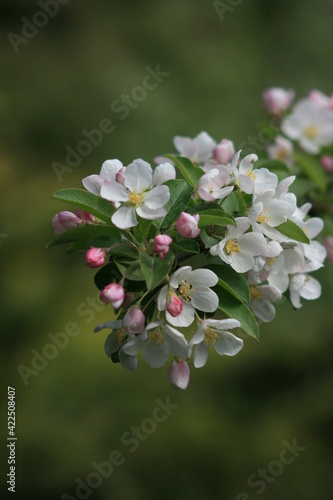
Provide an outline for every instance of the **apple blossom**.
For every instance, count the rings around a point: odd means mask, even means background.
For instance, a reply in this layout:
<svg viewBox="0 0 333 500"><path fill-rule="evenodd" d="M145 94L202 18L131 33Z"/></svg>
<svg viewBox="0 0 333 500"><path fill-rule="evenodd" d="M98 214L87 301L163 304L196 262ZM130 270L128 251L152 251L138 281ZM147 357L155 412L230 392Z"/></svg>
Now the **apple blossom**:
<svg viewBox="0 0 333 500"><path fill-rule="evenodd" d="M99 267L105 264L105 250L101 248L97 248L91 247L86 253L85 258L87 265L92 268Z"/></svg>
<svg viewBox="0 0 333 500"><path fill-rule="evenodd" d="M186 137L176 136L174 139L174 144L178 152L183 156L187 157L195 163L199 164L203 163L212 157L216 146L216 142L205 132L202 132L193 139Z"/></svg>
<svg viewBox="0 0 333 500"><path fill-rule="evenodd" d="M229 172L227 168L222 166L220 166L210 170L199 179L197 186L197 191L200 198L206 201L214 201L218 199L223 199L230 194L234 190L234 186L221 187L226 183L229 178Z"/></svg>
<svg viewBox="0 0 333 500"><path fill-rule="evenodd" d="M294 98L294 90L286 90L282 88L277 87L273 87L268 89L263 92L263 100L266 107L268 111L274 115L280 116L283 113L290 107L292 102Z"/></svg>
<svg viewBox="0 0 333 500"><path fill-rule="evenodd" d="M294 161L294 148L293 143L281 135L277 135L273 143L267 146L267 153L269 158L280 160L289 166L293 165Z"/></svg>
<svg viewBox="0 0 333 500"><path fill-rule="evenodd" d="M250 154L240 161L239 167L238 164L241 151L238 151L232 161L232 171L236 181L236 185L238 185L241 190L248 194L259 194L270 189L275 189L277 185L278 181L276 174L269 172L267 168L262 168L253 170L253 163L258 160L258 156L255 154Z"/></svg>
<svg viewBox="0 0 333 500"><path fill-rule="evenodd" d="M116 181L116 177L118 173L123 167L122 163L118 159L109 160L105 161L102 165L101 170L99 175L91 175L83 179L82 182L85 188L90 192L97 195L101 195L101 187L105 180L112 181Z"/></svg>

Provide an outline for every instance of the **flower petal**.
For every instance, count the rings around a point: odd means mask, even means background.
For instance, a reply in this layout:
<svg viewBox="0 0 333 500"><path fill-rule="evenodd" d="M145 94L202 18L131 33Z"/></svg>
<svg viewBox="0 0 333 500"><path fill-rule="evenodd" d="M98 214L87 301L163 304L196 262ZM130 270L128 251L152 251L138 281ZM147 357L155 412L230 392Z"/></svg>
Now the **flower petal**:
<svg viewBox="0 0 333 500"><path fill-rule="evenodd" d="M208 312L215 312L218 306L219 302L218 296L211 289L206 286L201 285L194 289L196 291L191 290L191 302L192 306L201 311Z"/></svg>
<svg viewBox="0 0 333 500"><path fill-rule="evenodd" d="M101 196L106 199L113 202L124 202L128 201L128 193L125 187L117 182L105 180L101 188Z"/></svg>
<svg viewBox="0 0 333 500"><path fill-rule="evenodd" d="M237 354L241 350L243 346L243 340L237 337L230 332L226 331L219 335L219 339L217 341L213 346L218 354L222 355L233 356Z"/></svg>
<svg viewBox="0 0 333 500"><path fill-rule="evenodd" d="M191 325L193 323L194 319L194 308L190 305L192 304L187 304L184 300L183 303L183 309L180 315L176 317L171 316L166 310L166 318L168 322L174 326L182 327L186 327Z"/></svg>
<svg viewBox="0 0 333 500"><path fill-rule="evenodd" d="M124 182L125 186L131 191L135 191L138 193L140 193L148 188L152 183L152 169L150 164L141 159L137 159L128 165L124 174L125 181Z"/></svg>
<svg viewBox="0 0 333 500"><path fill-rule="evenodd" d="M143 207L137 207L136 211L139 216L144 219L150 220L154 220L165 216L166 215L166 211L163 207L154 209L150 208L146 205L141 206Z"/></svg>
<svg viewBox="0 0 333 500"><path fill-rule="evenodd" d="M101 191L101 187L104 181L103 177L100 175L90 175L82 180L82 183L86 190L90 192L99 196L100 196Z"/></svg>
<svg viewBox="0 0 333 500"><path fill-rule="evenodd" d="M169 348L170 352L174 355L178 357L185 358L185 359L189 357L189 346L187 341L183 334L166 324L165 329L165 339Z"/></svg>
<svg viewBox="0 0 333 500"><path fill-rule="evenodd" d="M169 163L163 163L157 166L154 170L152 180L153 178L153 185L156 186L160 185L169 180L172 180L176 178L176 172L174 166L168 162Z"/></svg>
<svg viewBox="0 0 333 500"><path fill-rule="evenodd" d="M199 344L196 347L193 354L194 364L195 368L199 368L203 367L206 363L208 358L209 350L209 348L204 341Z"/></svg>
<svg viewBox="0 0 333 500"><path fill-rule="evenodd" d="M157 186L147 193L144 197L144 204L151 209L156 209L162 207L169 201L170 197L170 192L168 186Z"/></svg>
<svg viewBox="0 0 333 500"><path fill-rule="evenodd" d="M111 218L112 221L115 226L121 229L127 229L136 226L138 223L136 219L135 210L133 207L121 207L115 212Z"/></svg>
<svg viewBox="0 0 333 500"><path fill-rule="evenodd" d="M191 266L183 266L173 273L170 280L170 286L174 288L178 288L179 284L183 281L188 281L188 279L191 274L192 268Z"/></svg>
<svg viewBox="0 0 333 500"><path fill-rule="evenodd" d="M123 168L123 164L117 159L112 159L110 160L106 160L102 165L101 169L100 174L103 178L111 181L115 181L117 172L122 168Z"/></svg>
<svg viewBox="0 0 333 500"><path fill-rule="evenodd" d="M123 367L124 368L131 371L135 371L137 368L137 358L133 356L131 356L125 353L121 350L119 352L119 358L120 362Z"/></svg>
<svg viewBox="0 0 333 500"><path fill-rule="evenodd" d="M202 285L204 283L205 286L210 287L215 286L218 282L218 278L216 274L210 270L208 269L195 269L197 270L192 271L187 281L195 288L198 286Z"/></svg>
<svg viewBox="0 0 333 500"><path fill-rule="evenodd" d="M168 347L166 343L160 343L158 344L154 341L150 341L146 346L143 352L143 356L146 362L153 368L159 368L165 364L169 356L169 352Z"/></svg>

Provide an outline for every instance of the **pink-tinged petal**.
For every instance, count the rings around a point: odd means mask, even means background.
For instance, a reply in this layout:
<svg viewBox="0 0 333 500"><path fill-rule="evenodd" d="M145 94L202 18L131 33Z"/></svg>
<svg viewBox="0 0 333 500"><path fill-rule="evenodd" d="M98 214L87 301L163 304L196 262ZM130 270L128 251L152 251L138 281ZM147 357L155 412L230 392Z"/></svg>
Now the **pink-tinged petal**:
<svg viewBox="0 0 333 500"><path fill-rule="evenodd" d="M100 195L101 193L101 197L113 202L124 202L128 201L128 193L125 187L118 183L113 181L109 181L105 180L102 185Z"/></svg>
<svg viewBox="0 0 333 500"><path fill-rule="evenodd" d="M193 307L201 311L206 312L215 312L218 307L219 301L218 296L211 289L203 285L201 285L191 290L191 303Z"/></svg>
<svg viewBox="0 0 333 500"><path fill-rule="evenodd" d="M90 192L99 196L101 191L101 187L104 181L104 178L100 175L90 175L82 180L82 183L86 190Z"/></svg>
<svg viewBox="0 0 333 500"><path fill-rule="evenodd" d="M189 158L191 158L195 152L195 145L192 139L191 139L187 137L176 136L173 140L174 145L177 150L180 154L180 155L185 156Z"/></svg>
<svg viewBox="0 0 333 500"><path fill-rule="evenodd" d="M189 384L190 378L190 370L186 362L182 358L178 362L174 359L167 371L167 378L172 388L176 390L185 390Z"/></svg>
<svg viewBox="0 0 333 500"><path fill-rule="evenodd" d="M137 207L136 211L139 216L144 219L150 220L154 220L165 216L167 211L163 208L150 209L147 205L143 205L142 207Z"/></svg>
<svg viewBox="0 0 333 500"><path fill-rule="evenodd" d="M191 266L184 266L175 271L171 277L170 282L170 286L177 289L182 280L183 281L188 281L189 278L191 274L192 268Z"/></svg>
<svg viewBox="0 0 333 500"><path fill-rule="evenodd" d="M137 225L138 223L136 219L135 210L133 207L121 207L115 212L111 218L112 221L114 225L120 229L128 229Z"/></svg>
<svg viewBox="0 0 333 500"><path fill-rule="evenodd" d="M265 238L262 234L258 233L247 233L239 237L238 242L241 252L245 251L249 253L253 256L262 255L264 254L267 246L267 243Z"/></svg>
<svg viewBox="0 0 333 500"><path fill-rule="evenodd" d="M168 187L166 186L157 186L147 193L144 197L144 203L148 208L153 209L157 209L162 207L169 201L170 197L170 192Z"/></svg>
<svg viewBox="0 0 333 500"><path fill-rule="evenodd" d="M237 337L228 331L225 331L219 335L219 339L217 341L213 346L218 354L223 355L231 356L235 356L243 347L243 340Z"/></svg>
<svg viewBox="0 0 333 500"><path fill-rule="evenodd" d="M152 169L150 164L141 159L137 159L128 165L124 174L125 180L125 185L130 191L134 191L134 190L138 193L140 193L148 188L152 183Z"/></svg>
<svg viewBox="0 0 333 500"><path fill-rule="evenodd" d="M183 309L181 314L177 317L172 317L166 310L166 318L169 323L174 326L179 327L185 327L189 326L193 323L194 319L194 309L191 305L186 303L187 302L183 302Z"/></svg>
<svg viewBox="0 0 333 500"><path fill-rule="evenodd" d="M123 164L118 160L117 159L114 159L110 160L106 160L102 165L101 169L100 174L103 178L111 181L115 181L117 172L122 168L123 168Z"/></svg>
<svg viewBox="0 0 333 500"><path fill-rule="evenodd" d="M192 271L188 279L188 282L193 286L191 287L195 288L203 284L208 287L212 287L216 285L218 281L218 277L215 273L208 269L195 269L197 270Z"/></svg>
<svg viewBox="0 0 333 500"><path fill-rule="evenodd" d="M169 355L169 351L166 343L158 342L157 343L153 340L148 343L144 349L143 354L144 359L148 363L151 368L160 368L165 364L168 359Z"/></svg>
<svg viewBox="0 0 333 500"><path fill-rule="evenodd" d="M174 167L171 163L167 162L168 163L163 163L157 166L154 171L153 174L153 185L156 186L160 185L169 180L174 180L176 177L176 172Z"/></svg>
<svg viewBox="0 0 333 500"><path fill-rule="evenodd" d="M124 368L131 371L135 371L137 368L137 361L136 357L132 356L129 355L123 352L122 349L119 352L119 358L120 362L123 367Z"/></svg>
<svg viewBox="0 0 333 500"><path fill-rule="evenodd" d="M229 186L220 189L213 192L216 198L221 200L225 198L227 196L233 191L234 187L235 186Z"/></svg>
<svg viewBox="0 0 333 500"><path fill-rule="evenodd" d="M208 358L209 350L209 346L204 342L199 343L194 350L193 358L194 360L194 364L195 368L199 368L203 367L206 363Z"/></svg>
<svg viewBox="0 0 333 500"><path fill-rule="evenodd" d="M200 198L205 201L215 201L216 199L209 191L203 188L198 188L197 192Z"/></svg>

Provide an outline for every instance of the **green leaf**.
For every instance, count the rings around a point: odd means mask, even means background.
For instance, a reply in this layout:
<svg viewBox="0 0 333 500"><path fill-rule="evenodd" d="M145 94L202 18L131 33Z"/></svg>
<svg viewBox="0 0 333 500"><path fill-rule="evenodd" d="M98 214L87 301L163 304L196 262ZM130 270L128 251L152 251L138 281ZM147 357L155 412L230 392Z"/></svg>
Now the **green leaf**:
<svg viewBox="0 0 333 500"><path fill-rule="evenodd" d="M123 257L126 259L131 259L135 260L139 258L137 249L131 246L124 244L120 244L116 246L111 250L112 257L113 256L118 256Z"/></svg>
<svg viewBox="0 0 333 500"><path fill-rule="evenodd" d="M139 243L143 242L147 237L152 221L147 219L139 218L139 222L138 225L134 226L133 231L134 236Z"/></svg>
<svg viewBox="0 0 333 500"><path fill-rule="evenodd" d="M67 189L63 189L56 192L52 196L52 198L61 201L63 201L83 210L97 217L107 223L111 224L111 217L116 209L112 206L110 202L94 194L81 189L74 189L71 188Z"/></svg>
<svg viewBox="0 0 333 500"><path fill-rule="evenodd" d="M111 262L101 267L103 268L99 269L94 278L94 281L97 288L102 291L104 288L106 286L114 281L118 282L121 278L122 276L113 262Z"/></svg>
<svg viewBox="0 0 333 500"><path fill-rule="evenodd" d="M158 257L151 257L144 253L141 253L140 257L140 261L141 267L148 290L151 290L157 286L161 281L165 279L166 275L170 272L173 262L174 258L173 254L168 254L163 260Z"/></svg>
<svg viewBox="0 0 333 500"><path fill-rule="evenodd" d="M198 226L201 228L206 226L215 225L219 226L232 225L236 225L233 217L222 210L211 209L207 209L199 212L200 217Z"/></svg>
<svg viewBox="0 0 333 500"><path fill-rule="evenodd" d="M81 241L90 242L94 240L99 237L107 236L110 240L107 240L113 244L120 242L120 233L114 228L110 226L104 225L84 225L68 231L57 236L56 238L46 245L46 249L51 247L65 243L71 243Z"/></svg>
<svg viewBox="0 0 333 500"><path fill-rule="evenodd" d="M169 188L170 192L170 198L168 202L164 207L166 211L165 217L158 219L154 222L155 227L159 230L161 228L169 228L178 218L180 214L184 211L188 204L191 198L192 190L188 184L183 180L172 180L165 183Z"/></svg>
<svg viewBox="0 0 333 500"><path fill-rule="evenodd" d="M219 279L219 285L240 301L247 303L249 303L250 299L250 294L248 282L245 277L241 274L236 272L229 266L224 265L221 260L221 265L208 265L209 269L213 271L217 275Z"/></svg>
<svg viewBox="0 0 333 500"><path fill-rule="evenodd" d="M255 168L265 168L272 172L279 171L290 173L290 169L288 167L283 161L275 159L260 159L255 162Z"/></svg>
<svg viewBox="0 0 333 500"><path fill-rule="evenodd" d="M288 220L284 223L283 223L276 227L276 229L287 236L292 239L300 242L309 244L311 242L310 241L306 234L300 227L290 220Z"/></svg>
<svg viewBox="0 0 333 500"><path fill-rule="evenodd" d="M220 240L219 240L208 235L206 231L202 229L200 233L200 238L202 241L206 249L208 249L214 246L219 243Z"/></svg>
<svg viewBox="0 0 333 500"><path fill-rule="evenodd" d="M172 249L178 251L182 251L182 252L199 254L200 252L200 246L198 242L196 240L192 239L181 239L183 240L173 241L173 242L171 246Z"/></svg>
<svg viewBox="0 0 333 500"><path fill-rule="evenodd" d="M259 328L256 320L253 314L248 307L243 304L226 290L218 286L213 289L217 294L219 298L219 309L223 311L226 315L230 317L238 320L241 324L241 328L250 336L254 338L259 342Z"/></svg>
<svg viewBox="0 0 333 500"><path fill-rule="evenodd" d="M134 262L131 260L127 260L116 257L114 260L115 263L122 276L126 274L126 279L130 280L131 281L144 281L144 276L139 262Z"/></svg>
<svg viewBox="0 0 333 500"><path fill-rule="evenodd" d="M239 203L238 198L235 192L230 193L227 197L226 197L222 204L222 207L227 213L232 214L235 212L239 212Z"/></svg>
<svg viewBox="0 0 333 500"><path fill-rule="evenodd" d="M182 176L187 182L190 186L196 189L197 188L197 184L199 180L205 173L201 168L194 165L188 158L180 156L175 156L167 154L163 156L168 158L175 164Z"/></svg>
<svg viewBox="0 0 333 500"><path fill-rule="evenodd" d="M317 159L312 156L299 152L295 152L294 154L296 162L300 167L306 176L312 181L324 192L327 187L327 177L323 169Z"/></svg>
<svg viewBox="0 0 333 500"><path fill-rule="evenodd" d="M85 250L88 250L89 246L89 240L81 240L83 241L78 241L73 243L67 247L67 252L68 254Z"/></svg>

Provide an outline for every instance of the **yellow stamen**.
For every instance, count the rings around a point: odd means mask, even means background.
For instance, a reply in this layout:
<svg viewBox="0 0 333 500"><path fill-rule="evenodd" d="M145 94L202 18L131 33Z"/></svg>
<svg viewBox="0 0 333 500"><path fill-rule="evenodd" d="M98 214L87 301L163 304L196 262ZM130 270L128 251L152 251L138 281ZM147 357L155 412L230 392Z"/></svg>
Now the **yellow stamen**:
<svg viewBox="0 0 333 500"><path fill-rule="evenodd" d="M269 258L268 256L266 259L266 263L268 266L272 266L272 265L275 261L276 259L273 257Z"/></svg>
<svg viewBox="0 0 333 500"><path fill-rule="evenodd" d="M126 334L125 329L123 328L119 329L118 328L116 335L116 339L119 345L121 343Z"/></svg>
<svg viewBox="0 0 333 500"><path fill-rule="evenodd" d="M317 137L319 130L318 132L318 127L315 125L310 125L306 127L304 131L306 137L310 139L313 139Z"/></svg>
<svg viewBox="0 0 333 500"><path fill-rule="evenodd" d="M191 291L195 293L195 289L191 287L192 286L188 283L184 281L183 280L180 284L179 291L179 295L188 303L191 299Z"/></svg>
<svg viewBox="0 0 333 500"><path fill-rule="evenodd" d="M129 198L129 202L133 205L137 207L137 206L141 206L143 203L143 190L141 193L137 193L136 190L134 190L130 193Z"/></svg>
<svg viewBox="0 0 333 500"><path fill-rule="evenodd" d="M279 149L276 155L276 159L284 160L288 158L289 153L287 149L282 148L280 149Z"/></svg>
<svg viewBox="0 0 333 500"><path fill-rule="evenodd" d="M239 239L235 238L228 241L225 246L226 252L229 256L232 253L240 253L240 248L238 244L238 240Z"/></svg>
<svg viewBox="0 0 333 500"><path fill-rule="evenodd" d="M156 346L157 347L158 347L163 344L164 344L164 339L160 332L156 331L151 335L151 342L154 342Z"/></svg>
<svg viewBox="0 0 333 500"><path fill-rule="evenodd" d="M219 337L217 333L209 327L207 326L204 331L205 335L205 343L206 345L215 344L219 339Z"/></svg>
<svg viewBox="0 0 333 500"><path fill-rule="evenodd" d="M246 171L246 175L251 178L252 178L253 182L254 181L256 180L256 176L254 172L249 169Z"/></svg>
<svg viewBox="0 0 333 500"><path fill-rule="evenodd" d="M253 286L250 286L250 296L251 300L255 301L256 300L260 299L261 294L260 293L260 292L255 285L251 285Z"/></svg>
<svg viewBox="0 0 333 500"><path fill-rule="evenodd" d="M269 208L268 213L270 215L267 215L267 211L265 208L258 217L257 222L262 223L268 223L271 218L272 218L271 214L271 210Z"/></svg>

